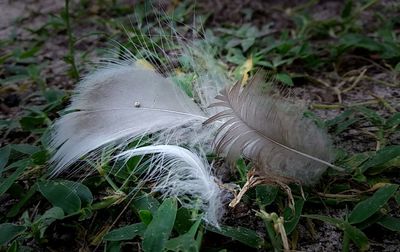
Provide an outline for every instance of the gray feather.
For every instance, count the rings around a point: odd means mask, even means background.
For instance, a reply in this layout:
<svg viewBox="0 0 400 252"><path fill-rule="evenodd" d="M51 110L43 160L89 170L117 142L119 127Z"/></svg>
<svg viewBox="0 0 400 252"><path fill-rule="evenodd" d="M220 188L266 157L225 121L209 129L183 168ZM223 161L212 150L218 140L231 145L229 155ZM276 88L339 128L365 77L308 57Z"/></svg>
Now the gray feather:
<svg viewBox="0 0 400 252"><path fill-rule="evenodd" d="M263 75L259 73L243 88L239 82L232 87L224 89L217 98L217 102L212 106L225 107L223 111L210 118L206 123L222 120L224 124L219 128L215 143L217 152L225 155L227 159L234 162L242 154L254 162L258 168L258 172L264 175L273 174L293 178L305 184L315 183L330 164L333 158L331 143L327 134L310 120L303 117L305 106L301 103L292 101L272 92L271 84L265 83Z"/></svg>

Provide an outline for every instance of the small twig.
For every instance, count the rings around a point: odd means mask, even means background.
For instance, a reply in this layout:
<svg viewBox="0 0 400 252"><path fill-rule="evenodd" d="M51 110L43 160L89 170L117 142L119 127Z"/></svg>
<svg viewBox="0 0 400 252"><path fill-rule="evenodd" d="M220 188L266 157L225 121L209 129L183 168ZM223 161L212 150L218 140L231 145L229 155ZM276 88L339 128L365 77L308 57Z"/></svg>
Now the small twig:
<svg viewBox="0 0 400 252"><path fill-rule="evenodd" d="M283 190L287 193L289 201L289 206L293 211L294 209L295 204L294 200L293 195L290 188L287 184L291 182L300 183L298 182L293 179L281 176L272 175L268 178L260 176L256 173L256 169L254 168L248 172L247 177L247 181L239 192L234 199L230 202L229 207L230 207L234 208L241 200L241 199L247 191L253 187L254 187L261 184L271 184L280 186ZM303 190L302 192L302 196L304 197Z"/></svg>
<svg viewBox="0 0 400 252"><path fill-rule="evenodd" d="M317 195L325 198L331 198L348 199L356 198L359 196L357 195L351 195L339 194L335 194L323 193L317 192Z"/></svg>
<svg viewBox="0 0 400 252"><path fill-rule="evenodd" d="M396 109L395 109L383 98L377 95L372 93L371 91L370 94L370 95L377 99L380 103L392 113L396 113L397 112Z"/></svg>
<svg viewBox="0 0 400 252"><path fill-rule="evenodd" d="M367 70L367 68L363 70L360 74L354 81L351 86L343 90L342 89L342 93L346 93L352 90L359 82L364 76Z"/></svg>
<svg viewBox="0 0 400 252"><path fill-rule="evenodd" d="M390 87L399 87L399 84L397 83L391 83L381 80L373 78L369 76L364 76L363 79L365 79L376 82L383 85Z"/></svg>
<svg viewBox="0 0 400 252"><path fill-rule="evenodd" d="M378 101L374 99L375 100L371 100L363 102L356 103L345 105L347 104L312 104L309 106L313 109L328 109L326 110L333 109L339 109L353 107L367 105L377 104L380 102Z"/></svg>

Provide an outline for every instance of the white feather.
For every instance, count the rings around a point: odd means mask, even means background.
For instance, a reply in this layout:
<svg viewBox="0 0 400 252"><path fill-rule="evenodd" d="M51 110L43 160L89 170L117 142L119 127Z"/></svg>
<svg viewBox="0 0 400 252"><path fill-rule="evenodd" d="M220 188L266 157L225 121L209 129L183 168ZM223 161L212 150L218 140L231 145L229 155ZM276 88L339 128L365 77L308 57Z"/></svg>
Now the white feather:
<svg viewBox="0 0 400 252"><path fill-rule="evenodd" d="M146 69L144 67L120 64L115 64L97 71L84 79L77 88L77 93L72 99L72 104L66 109L73 112L64 115L55 123L49 148L56 151L51 161L56 165L52 173L56 174L90 152L108 144L115 143L121 144L133 139L162 130L169 130L180 127L191 122L201 122L205 120L205 115L193 101L170 81L152 70Z"/></svg>
<svg viewBox="0 0 400 252"><path fill-rule="evenodd" d="M144 164L149 167L142 181L154 181L155 185L152 191L157 191L162 193L163 197L175 196L181 199L182 205L189 208L195 207L200 199L200 207L205 213L203 219L213 226L218 226L218 221L223 213L223 192L216 182L217 180L212 174L210 166L205 158L201 158L192 152L182 147L171 145L152 145L125 151L115 157L127 159L134 156L154 155L149 163ZM186 199L182 196L190 196Z"/></svg>

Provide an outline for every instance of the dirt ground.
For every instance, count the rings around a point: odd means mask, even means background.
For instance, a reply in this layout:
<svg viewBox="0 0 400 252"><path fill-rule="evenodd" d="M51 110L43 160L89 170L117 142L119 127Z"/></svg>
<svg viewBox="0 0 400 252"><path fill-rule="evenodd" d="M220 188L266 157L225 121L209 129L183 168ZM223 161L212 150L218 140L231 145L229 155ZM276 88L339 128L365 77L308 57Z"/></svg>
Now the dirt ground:
<svg viewBox="0 0 400 252"><path fill-rule="evenodd" d="M295 95L310 102L321 103L333 103L341 99L344 104L349 104L373 100L377 97L383 98L388 101L393 108L400 110L400 88L378 85L372 81L364 80L359 85L340 97L334 93L335 87L349 83L338 83L339 79L337 73L342 75L357 76L366 68L380 80L391 80L392 76L374 63L365 63L363 59L355 58L344 59L340 69L329 68L319 73L310 73L317 79L322 80L330 86L330 89L320 83L305 82L295 88ZM4 55L19 48L29 49L34 39L31 31L43 28L54 15L58 15L64 7L64 1L40 0L0 0L0 39L10 41L0 49L0 55ZM280 1L225 0L221 1L197 1L203 10L211 10L212 16L206 25L213 27L250 22L258 26L268 23L273 23L273 29L277 31L293 26L292 22L282 16L281 10L289 10L299 4L304 4L309 1ZM42 46L36 57L36 64L44 64L40 74L44 79L49 87L57 87L64 90L72 90L75 83L68 75L69 68L64 59L68 52L67 36L65 31L45 37L41 42ZM313 227L315 232L310 232L310 224L302 219L299 226L298 237L299 243L297 249L301 251L336 251L341 250L342 242L342 232L330 225L323 223ZM0 101L0 119L13 118L18 116L21 112L21 107L28 106L37 102L30 95L39 88L31 82L25 81L1 86ZM82 38L76 45L78 67L83 74L90 68L86 65L81 65L81 62L96 61L98 49L109 47L106 36L94 34ZM96 17L95 22L73 22L73 31L78 38L96 31L113 33L112 29L103 23L97 22L100 18L114 18L107 15L107 10L99 8L94 4L89 4L87 9L89 17ZM356 130L351 130L335 138L335 143L349 152L353 153L371 150L375 147L375 143ZM247 226L260 232L264 232L264 226L262 222L254 217L249 206L241 203L236 210L230 210L226 219L227 224ZM383 236L379 234L371 235L377 239L372 242L372 251L400 251L400 235L386 232ZM322 1L314 7L313 14L316 19L325 19L339 14L343 1ZM327 208L315 210L319 213L335 217L342 217L347 213L342 209ZM13 143L30 142L29 136L22 138L11 134L2 139L3 143ZM339 114L341 110L317 110L317 114L324 119L331 119ZM8 62L0 68L1 81L9 77L8 67L16 65L12 62ZM366 29L373 29L373 18L366 12L364 20ZM253 9L255 14L247 21L242 14L242 9ZM400 144L400 137L398 134L387 140L393 144ZM382 5L389 6L396 1L382 1ZM376 106L380 115L385 115L385 111Z"/></svg>

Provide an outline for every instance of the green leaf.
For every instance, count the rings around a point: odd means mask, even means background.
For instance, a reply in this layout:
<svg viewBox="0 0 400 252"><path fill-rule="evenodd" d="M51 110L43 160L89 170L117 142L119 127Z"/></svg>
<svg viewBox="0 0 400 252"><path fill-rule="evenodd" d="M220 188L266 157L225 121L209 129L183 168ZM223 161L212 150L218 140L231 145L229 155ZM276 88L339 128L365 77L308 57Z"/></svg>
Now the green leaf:
<svg viewBox="0 0 400 252"><path fill-rule="evenodd" d="M42 116L26 116L22 118L21 118L19 122L21 126L24 131L32 131L38 128L41 128L45 122L45 120L46 118Z"/></svg>
<svg viewBox="0 0 400 252"><path fill-rule="evenodd" d="M240 42L241 46L243 50L243 52L246 52L255 42L255 38L253 37L249 37L251 38L242 39Z"/></svg>
<svg viewBox="0 0 400 252"><path fill-rule="evenodd" d="M384 123L384 119L373 110L369 109L365 107L358 107L357 110L361 112L365 118L369 120L372 124L379 126L383 124Z"/></svg>
<svg viewBox="0 0 400 252"><path fill-rule="evenodd" d="M9 145L5 146L0 149L0 176L3 171L4 168L8 162L11 151L11 149Z"/></svg>
<svg viewBox="0 0 400 252"><path fill-rule="evenodd" d="M6 192L25 170L28 166L30 164L30 160L24 159L11 164L7 167L7 170L17 167L17 169L10 175L5 179L1 181L0 186L0 196L4 194Z"/></svg>
<svg viewBox="0 0 400 252"><path fill-rule="evenodd" d="M44 150L41 150L41 151L34 153L31 158L32 158L33 163L39 165L44 165L47 161L49 157L48 152Z"/></svg>
<svg viewBox="0 0 400 252"><path fill-rule="evenodd" d="M389 216L385 216L385 217L378 221L378 224L382 226L387 229L392 230L390 231L400 232L400 219L398 218L393 217Z"/></svg>
<svg viewBox="0 0 400 252"><path fill-rule="evenodd" d="M44 221L42 220L53 219L63 219L64 217L64 212L61 208L57 207L53 207L48 210L41 216L40 216L39 220Z"/></svg>
<svg viewBox="0 0 400 252"><path fill-rule="evenodd" d="M292 78L286 73L279 73L275 75L275 78L280 81L284 84L288 86L292 86L294 85L293 82Z"/></svg>
<svg viewBox="0 0 400 252"><path fill-rule="evenodd" d="M151 252L163 251L163 250L173 228L176 216L177 210L177 204L175 199L169 198L162 203L158 209L151 222L148 226L144 234L143 239L142 245L144 251Z"/></svg>
<svg viewBox="0 0 400 252"><path fill-rule="evenodd" d="M268 206L269 205L274 202L278 192L278 187L274 186L266 185L260 185L256 187L256 200L258 204L262 207Z"/></svg>
<svg viewBox="0 0 400 252"><path fill-rule="evenodd" d="M51 202L53 206L59 207L63 209L65 213L70 214L78 212L81 208L81 201L79 197L75 192L75 191L65 185L61 182L51 181L38 182L39 190L46 199Z"/></svg>
<svg viewBox="0 0 400 252"><path fill-rule="evenodd" d="M399 64L398 62L394 68L394 70L398 72L399 74L400 72L400 61Z"/></svg>
<svg viewBox="0 0 400 252"><path fill-rule="evenodd" d="M146 229L146 225L143 223L137 223L130 225L126 226L116 229L112 230L106 234L103 238L103 240L108 241L116 241L131 240L137 236L143 236Z"/></svg>
<svg viewBox="0 0 400 252"><path fill-rule="evenodd" d="M35 237L43 238L46 230L55 220L60 220L64 218L64 212L61 208L57 207L53 207L45 212L42 216L37 217L31 226L32 232Z"/></svg>
<svg viewBox="0 0 400 252"><path fill-rule="evenodd" d="M344 131L352 125L358 121L359 121L359 118L349 118L348 120L338 123L336 128L335 130L335 134L339 134Z"/></svg>
<svg viewBox="0 0 400 252"><path fill-rule="evenodd" d="M400 123L400 112L393 114L389 119L388 118L385 124L385 127L388 128L392 128L398 126Z"/></svg>
<svg viewBox="0 0 400 252"><path fill-rule="evenodd" d="M257 248L261 248L264 243L264 240L253 230L242 227L238 227L222 226L221 225L219 229L215 227L211 226L207 226L206 229L215 233L221 234L221 235L229 237L242 243L245 244L250 247Z"/></svg>
<svg viewBox="0 0 400 252"><path fill-rule="evenodd" d="M93 196L89 188L86 186L80 183L72 181L62 180L63 181L58 181L70 189L77 195L78 195L83 205L87 206L92 204L93 200Z"/></svg>
<svg viewBox="0 0 400 252"><path fill-rule="evenodd" d="M160 203L154 197L149 194L145 194L138 196L138 198L133 201L133 205L138 211L139 212L141 210L148 210L153 214L151 215L155 215L160 205Z"/></svg>
<svg viewBox="0 0 400 252"><path fill-rule="evenodd" d="M349 18L351 16L353 7L353 1L351 0L347 0L344 5L344 7L341 13L341 17L344 19Z"/></svg>
<svg viewBox="0 0 400 252"><path fill-rule="evenodd" d="M2 223L4 224L0 224L0 245L5 245L15 238L26 230L26 227L24 226L17 225L10 223Z"/></svg>
<svg viewBox="0 0 400 252"><path fill-rule="evenodd" d="M152 220L153 217L151 212L148 210L139 210L139 217L142 222L146 225L149 225Z"/></svg>
<svg viewBox="0 0 400 252"><path fill-rule="evenodd" d="M16 240L14 241L13 241L11 245L8 247L7 252L18 252L22 250L19 250L19 244L17 240Z"/></svg>
<svg viewBox="0 0 400 252"><path fill-rule="evenodd" d="M397 190L399 185L389 184L391 185L386 185L375 192L372 196L365 200L358 203L350 214L348 219L349 223L354 224L359 223L367 219L384 206L388 200L392 197Z"/></svg>
<svg viewBox="0 0 400 252"><path fill-rule="evenodd" d="M382 45L373 39L366 36L362 34L352 34L348 33L341 37L340 42L342 44L346 46L346 47L361 48L374 52L381 52L383 49Z"/></svg>
<svg viewBox="0 0 400 252"><path fill-rule="evenodd" d="M383 148L376 152L376 154L363 164L360 169L362 173L366 172L369 168L376 166L382 165L386 163L399 156L400 156L400 145L395 145L391 146L387 146Z"/></svg>
<svg viewBox="0 0 400 252"><path fill-rule="evenodd" d="M65 91L56 89L47 89L47 90L43 92L43 94L48 103L53 103L61 101L64 96L66 95Z"/></svg>
<svg viewBox="0 0 400 252"><path fill-rule="evenodd" d="M201 219L198 219L192 226L188 232L180 236L167 241L166 246L165 246L167 250L173 251L194 252L199 251L199 247L197 241L195 240L195 236L201 222Z"/></svg>
<svg viewBox="0 0 400 252"><path fill-rule="evenodd" d="M109 241L111 242L107 242L106 245L105 252L121 252L121 242L117 241Z"/></svg>
<svg viewBox="0 0 400 252"><path fill-rule="evenodd" d="M12 206L10 210L9 209L6 216L9 218L15 217L19 212L24 205L29 201L36 192L37 190L37 183L36 183L30 187L28 191L24 193L23 197L19 199L18 203L17 203Z"/></svg>
<svg viewBox="0 0 400 252"><path fill-rule="evenodd" d="M22 153L25 154L31 155L37 152L41 151L42 150L38 147L33 145L27 144L12 144L11 147L14 150Z"/></svg>
<svg viewBox="0 0 400 252"><path fill-rule="evenodd" d="M361 251L365 251L369 249L369 244L368 237L359 229L353 226L348 223L344 223L344 227L343 231L345 232L345 236L347 232L347 234L354 243L359 247Z"/></svg>
<svg viewBox="0 0 400 252"><path fill-rule="evenodd" d="M297 225L301 215L304 204L305 201L303 199L299 199L295 201L295 209L294 214L292 210L293 209L287 208L285 209L283 217L284 217L285 222L284 224L285 230L288 236L293 230L294 230Z"/></svg>
<svg viewBox="0 0 400 252"><path fill-rule="evenodd" d="M182 207L178 209L174 226L174 230L176 230L179 234L183 234L188 232L192 226L194 222L192 219L193 219L192 213L186 208Z"/></svg>
<svg viewBox="0 0 400 252"><path fill-rule="evenodd" d="M394 198L397 204L400 205L400 191L398 191L394 196Z"/></svg>

